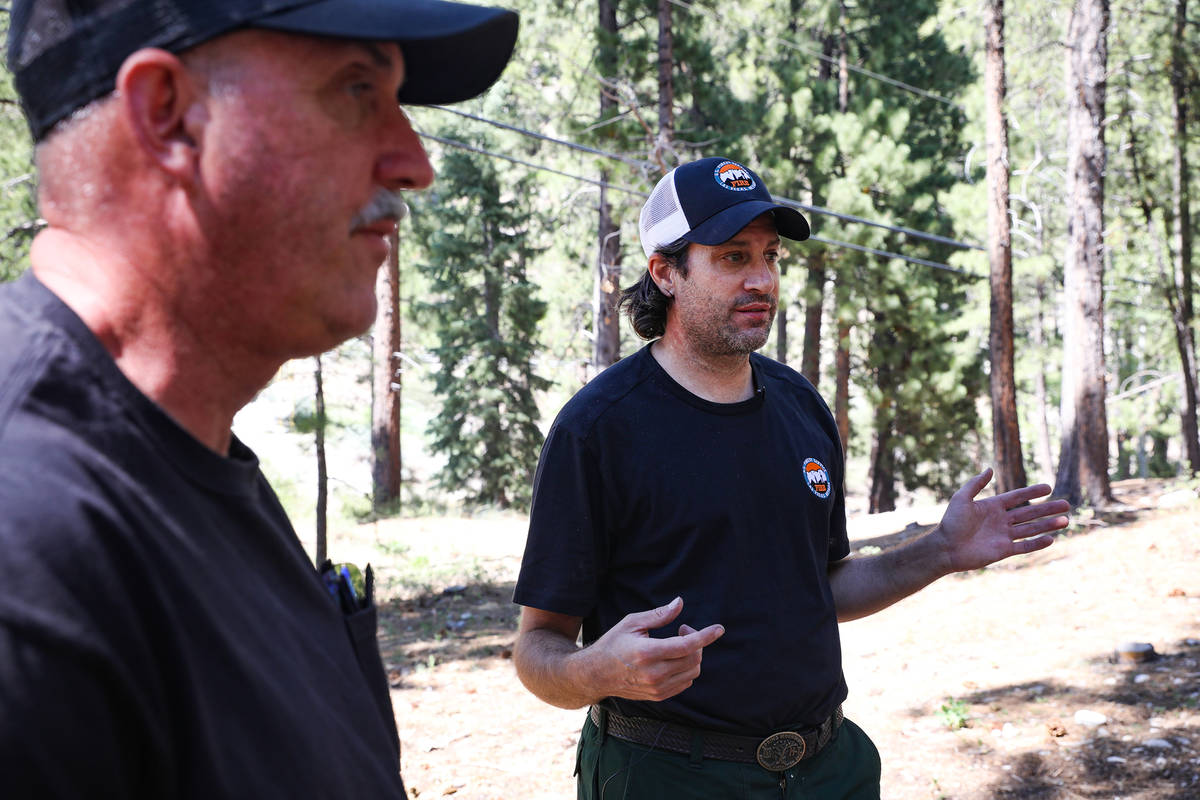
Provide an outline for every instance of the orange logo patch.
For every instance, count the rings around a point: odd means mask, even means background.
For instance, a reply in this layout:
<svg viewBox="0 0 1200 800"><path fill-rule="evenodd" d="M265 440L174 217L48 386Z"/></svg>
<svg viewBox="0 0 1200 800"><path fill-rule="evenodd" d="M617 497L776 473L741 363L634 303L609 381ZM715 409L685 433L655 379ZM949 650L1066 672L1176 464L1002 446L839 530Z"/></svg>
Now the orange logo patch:
<svg viewBox="0 0 1200 800"><path fill-rule="evenodd" d="M730 161L724 161L717 165L713 175L720 186L735 191L747 191L755 188L756 182L748 169L740 164Z"/></svg>
<svg viewBox="0 0 1200 800"><path fill-rule="evenodd" d="M804 474L807 485L816 496L823 499L830 496L832 489L826 468L822 463L813 458L807 458L804 462Z"/></svg>

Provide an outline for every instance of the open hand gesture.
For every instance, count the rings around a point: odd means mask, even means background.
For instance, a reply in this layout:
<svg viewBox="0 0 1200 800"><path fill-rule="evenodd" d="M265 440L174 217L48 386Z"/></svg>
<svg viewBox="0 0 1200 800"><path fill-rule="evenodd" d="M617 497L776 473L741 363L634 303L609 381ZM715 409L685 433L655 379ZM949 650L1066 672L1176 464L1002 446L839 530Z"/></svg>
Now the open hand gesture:
<svg viewBox="0 0 1200 800"><path fill-rule="evenodd" d="M980 500L975 498L991 479L993 470L989 469L970 479L954 494L936 531L942 538L949 571L961 571L981 568L1010 556L1033 552L1047 547L1054 541L1050 533L1067 527L1069 520L1065 515L1071 508L1065 500L1052 500L1029 506L1030 501L1049 495L1052 487L1042 484L1022 488Z"/></svg>

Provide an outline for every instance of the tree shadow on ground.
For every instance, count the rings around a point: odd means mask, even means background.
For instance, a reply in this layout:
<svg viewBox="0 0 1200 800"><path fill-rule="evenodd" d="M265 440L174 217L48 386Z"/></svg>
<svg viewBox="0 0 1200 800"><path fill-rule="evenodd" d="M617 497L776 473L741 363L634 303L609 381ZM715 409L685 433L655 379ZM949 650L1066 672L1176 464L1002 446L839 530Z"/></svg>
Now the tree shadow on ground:
<svg viewBox="0 0 1200 800"><path fill-rule="evenodd" d="M481 661L510 658L520 609L512 603L514 581L481 581L452 586L440 591L428 591L411 598L393 599L380 604L379 629L380 651L393 688L403 686L405 674L456 661Z"/></svg>
<svg viewBox="0 0 1200 800"><path fill-rule="evenodd" d="M961 756L972 759L989 774L997 776L983 791L982 796L996 800L1057 800L1126 797L1141 800L1195 800L1200 797L1200 715L1196 711L1200 695L1200 640L1188 638L1150 662L1128 665L1107 654L1091 659L1081 687L1050 679L983 690L959 699L967 705L973 735L958 737ZM1017 750L1005 744L1005 721L1037 733L1040 743ZM1074 716L1079 710L1096 711L1108 719L1102 726L1089 726Z"/></svg>

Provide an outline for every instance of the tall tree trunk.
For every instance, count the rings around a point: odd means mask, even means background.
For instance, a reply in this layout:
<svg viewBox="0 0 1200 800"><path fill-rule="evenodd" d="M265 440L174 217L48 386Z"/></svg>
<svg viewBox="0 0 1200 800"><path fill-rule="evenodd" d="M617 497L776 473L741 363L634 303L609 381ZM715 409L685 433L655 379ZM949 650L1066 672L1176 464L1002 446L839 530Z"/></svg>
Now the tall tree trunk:
<svg viewBox="0 0 1200 800"><path fill-rule="evenodd" d="M782 289L777 311L776 326L776 360L782 364L788 363L788 309L790 304L782 295ZM780 267L781 287L787 270L786 264L782 264Z"/></svg>
<svg viewBox="0 0 1200 800"><path fill-rule="evenodd" d="M806 283L804 295L805 309L805 325L801 369L801 373L815 386L819 386L820 364L820 347L825 277L825 250L815 250L809 254L806 275Z"/></svg>
<svg viewBox="0 0 1200 800"><path fill-rule="evenodd" d="M402 343L401 330L399 274L398 231L392 238L389 256L378 276L376 285L377 313L373 334L372 428L371 426L373 506L376 511L395 505L400 498L401 484L401 443L400 438L402 375L400 356Z"/></svg>
<svg viewBox="0 0 1200 800"><path fill-rule="evenodd" d="M327 559L327 506L328 482L325 446L325 436L326 418L321 355L314 357L315 399L315 421L314 432L317 468L316 531L316 550L315 563L319 565Z"/></svg>
<svg viewBox="0 0 1200 800"><path fill-rule="evenodd" d="M992 408L996 485L996 493L1006 492L1026 485L1026 479L1019 430L1014 369L1012 258L1009 207L1009 176L1007 123L1004 108L1006 90L1004 44L1004 0L988 0L985 4L986 58L985 74L988 206L987 217L990 272L990 389Z"/></svg>
<svg viewBox="0 0 1200 800"><path fill-rule="evenodd" d="M849 411L850 361L850 318L849 299L846 295L847 291L836 275L836 263L834 272L835 305L835 316L837 320L837 334L835 356L835 402L834 409L835 419L841 438L844 453L849 454L850 430ZM844 113L848 112L849 88L847 19L846 2L842 0L840 8L838 48L839 78L839 112Z"/></svg>
<svg viewBox="0 0 1200 800"><path fill-rule="evenodd" d="M602 185L600 191L598 215L598 251L593 294L593 369L597 373L619 360L619 317L616 308L620 293L620 229L614 220L606 188ZM617 33L616 0L599 0L599 25L602 36L598 50L598 64L601 77L600 98L600 120L607 120L616 115L617 101L613 87L617 70L617 56L615 45ZM609 170L605 169L600 172L601 184L607 184L610 178Z"/></svg>
<svg viewBox="0 0 1200 800"><path fill-rule="evenodd" d="M602 186L600 192L598 260L594 285L594 302L593 307L595 334L593 346L593 368L596 373L619 361L619 318L617 307L620 295L620 227L613 218L606 188ZM608 170L601 170L601 180L607 183L609 176Z"/></svg>
<svg viewBox="0 0 1200 800"><path fill-rule="evenodd" d="M673 78L674 63L671 0L658 0L658 27L657 58L658 96L658 137L654 147L655 160L664 166L673 167L677 160L674 154L674 126L673 113L674 101Z"/></svg>
<svg viewBox="0 0 1200 800"><path fill-rule="evenodd" d="M1055 474L1048 420L1048 394L1045 376L1050 367L1044 358L1046 342L1042 310L1045 303L1045 283L1041 279L1037 283L1037 304L1033 321L1032 338L1038 357L1042 362L1039 369L1035 370L1035 412L1034 416L1037 435L1037 459L1043 480L1050 481Z"/></svg>
<svg viewBox="0 0 1200 800"><path fill-rule="evenodd" d="M895 459L896 455L893 439L894 410L891 406L891 398L883 397L876 409L874 425L875 431L870 460L869 475L870 492L868 503L868 514L881 513L895 510L896 492Z"/></svg>
<svg viewBox="0 0 1200 800"><path fill-rule="evenodd" d="M1200 439L1197 428L1197 365L1192 323L1194 316L1193 291L1192 238L1190 208L1190 190L1191 182L1187 151L1188 98L1186 35L1186 0L1176 0L1175 17L1172 41L1172 62L1171 79L1174 123L1173 206L1178 301L1174 310L1177 345L1180 353L1185 393L1185 405L1181 413L1181 428L1190 469L1193 474L1200 472Z"/></svg>
<svg viewBox="0 0 1200 800"><path fill-rule="evenodd" d="M1068 30L1067 84L1068 110L1067 180L1070 207L1065 265L1065 319L1062 401L1062 443L1054 493L1076 504L1086 502L1101 508L1113 502L1108 471L1108 447L1103 340L1103 215L1105 155L1104 142L1108 12L1108 0L1076 0Z"/></svg>

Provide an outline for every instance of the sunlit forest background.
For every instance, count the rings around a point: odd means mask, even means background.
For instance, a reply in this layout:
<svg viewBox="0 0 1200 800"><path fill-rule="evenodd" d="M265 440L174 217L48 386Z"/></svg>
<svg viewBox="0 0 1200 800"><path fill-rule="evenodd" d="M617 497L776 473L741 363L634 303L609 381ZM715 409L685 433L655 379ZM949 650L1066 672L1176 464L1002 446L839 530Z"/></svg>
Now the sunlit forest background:
<svg viewBox="0 0 1200 800"><path fill-rule="evenodd" d="M944 498L968 475L991 463L1004 478L1046 482L1078 502L1099 506L1111 501L1107 482L1136 476L1189 478L1200 466L1196 435L1192 233L1199 24L1184 0L978 0L745 0L600 0L592 4L517 0L523 25L516 55L499 84L482 98L450 108L410 109L439 175L433 188L412 197L393 263L380 272L381 312L375 331L319 359L292 363L236 422L302 526L315 519L525 509L543 433L566 398L604 367L643 345L610 309L617 292L645 269L635 222L644 197L665 170L691 159L719 154L752 165L779 199L804 209L813 226L812 241L787 244L778 320L763 353L795 366L816 383L838 418L850 458L848 488L858 511L887 511L913 497ZM0 81L0 278L13 279L26 268L29 243L38 230L32 148L6 73Z"/></svg>

